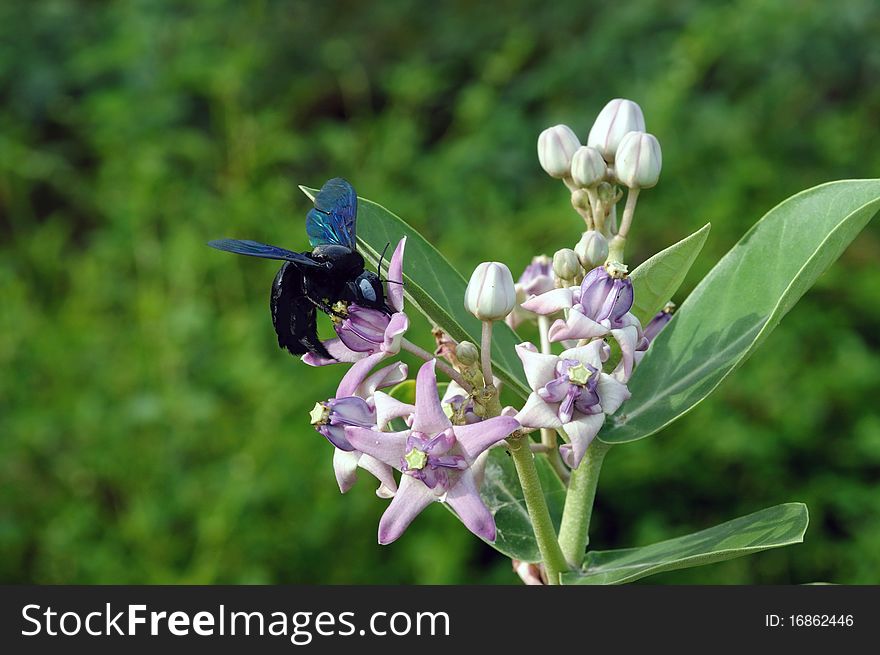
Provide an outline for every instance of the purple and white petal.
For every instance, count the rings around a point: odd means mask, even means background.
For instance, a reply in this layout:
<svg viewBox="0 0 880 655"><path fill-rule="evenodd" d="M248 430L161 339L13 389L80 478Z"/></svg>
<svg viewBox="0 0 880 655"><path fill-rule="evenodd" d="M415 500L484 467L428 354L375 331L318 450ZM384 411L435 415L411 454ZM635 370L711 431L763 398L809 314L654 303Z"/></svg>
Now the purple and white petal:
<svg viewBox="0 0 880 655"><path fill-rule="evenodd" d="M454 399L465 399L469 396L468 392L455 381L451 380L448 384L441 399L441 404L448 404Z"/></svg>
<svg viewBox="0 0 880 655"><path fill-rule="evenodd" d="M467 469L462 474L458 481L448 492L446 496L446 501L466 527L478 536L490 542L494 542L496 537L496 528L493 516L482 500L480 496L476 478L472 469Z"/></svg>
<svg viewBox="0 0 880 655"><path fill-rule="evenodd" d="M458 444L464 454L469 465L474 463L478 456L488 448L506 438L520 427L520 423L514 418L502 416L498 416L474 424L457 426L453 428Z"/></svg>
<svg viewBox="0 0 880 655"><path fill-rule="evenodd" d="M557 357L553 355L539 353L534 345L525 341L515 346L516 353L522 361L524 370L529 384L533 390L537 390L545 385L556 376L555 368L558 361Z"/></svg>
<svg viewBox="0 0 880 655"><path fill-rule="evenodd" d="M401 401L381 391L376 391L373 395L376 412L376 418L377 424L380 429L384 429L390 421L396 418L410 419L406 423L411 423L412 417L415 411L415 406Z"/></svg>
<svg viewBox="0 0 880 655"><path fill-rule="evenodd" d="M528 299L521 305L523 309L537 314L548 315L572 307L574 303L574 294L579 291L579 287L567 287L565 288L555 289Z"/></svg>
<svg viewBox="0 0 880 655"><path fill-rule="evenodd" d="M346 436L349 442L355 449L371 456L399 470L401 466L401 462L406 451L406 439L411 434L409 430L398 432L383 432L349 425L346 429Z"/></svg>
<svg viewBox="0 0 880 655"><path fill-rule="evenodd" d="M371 375L362 383L358 389L357 395L366 398L370 397L379 389L392 387L406 380L408 375L408 366L404 363L400 362L396 362L380 369Z"/></svg>
<svg viewBox="0 0 880 655"><path fill-rule="evenodd" d="M564 321L560 318L552 324L548 333L551 342L557 342L572 339L590 339L603 336L608 333L608 328L581 313L576 306L570 310L568 318Z"/></svg>
<svg viewBox="0 0 880 655"><path fill-rule="evenodd" d="M515 418L521 425L532 428L558 428L562 426L558 416L558 407L547 403L541 399L537 392L533 392L529 397L526 403Z"/></svg>
<svg viewBox="0 0 880 655"><path fill-rule="evenodd" d="M335 475L341 493L345 493L351 489L357 479L357 471L358 462L362 454L356 451L346 451L336 448L334 452L333 463Z"/></svg>
<svg viewBox="0 0 880 655"><path fill-rule="evenodd" d="M614 414L626 400L630 398L630 393L627 386L608 374L600 373L599 381L597 387L597 391L602 409L605 414Z"/></svg>
<svg viewBox="0 0 880 655"><path fill-rule="evenodd" d="M358 466L369 472L380 481L380 485L376 492L377 495L382 498L390 498L397 492L397 484L394 477L392 468L386 464L367 454L363 454L358 462Z"/></svg>
<svg viewBox="0 0 880 655"><path fill-rule="evenodd" d="M564 360L569 359L578 361L585 366L589 366L597 370L601 370L603 361L603 356L607 358L605 351L608 346L601 340L597 340L585 345L566 350L560 355L560 359Z"/></svg>
<svg viewBox="0 0 880 655"><path fill-rule="evenodd" d="M301 361L310 366L315 367L341 363L354 363L368 356L368 353L351 351L339 338L333 338L323 342L322 343L333 359L326 359L311 353L307 353L301 357Z"/></svg>
<svg viewBox="0 0 880 655"><path fill-rule="evenodd" d="M387 275L387 280L392 281L386 284L387 289L386 294L389 306L399 312L403 312L404 306L403 271L403 262L406 240L407 237L403 237L399 242L390 260Z"/></svg>
<svg viewBox="0 0 880 655"><path fill-rule="evenodd" d="M451 422L443 410L438 393L435 370L436 360L432 359L421 366L417 376L416 385L416 408L412 427L413 431L421 432L431 437L445 430L451 426Z"/></svg>
<svg viewBox="0 0 880 655"><path fill-rule="evenodd" d="M386 354L396 354L400 352L402 337L408 328L409 324L407 315L401 312L392 315L386 328L384 334L384 341L382 348Z"/></svg>
<svg viewBox="0 0 880 655"><path fill-rule="evenodd" d="M422 482L409 475L404 475L401 480L399 488L393 499L380 520L378 532L378 540L380 544L387 545L398 539L416 516L432 502L438 499L436 494Z"/></svg>
<svg viewBox="0 0 880 655"><path fill-rule="evenodd" d="M633 325L624 328L611 330L611 334L621 347L621 358L620 365L622 374L620 378L624 381L628 381L635 367L635 353L639 340L639 335L637 327Z"/></svg>
<svg viewBox="0 0 880 655"><path fill-rule="evenodd" d="M382 353L375 353L364 358L356 362L346 373L340 382L335 395L336 398L343 398L353 396L358 396L362 398L367 398L370 394L362 395L358 393L359 389L364 383L373 367L386 356Z"/></svg>
<svg viewBox="0 0 880 655"><path fill-rule="evenodd" d="M599 431L604 421L605 415L601 413L593 415L581 415L576 419L564 425L563 428L570 442L560 447L559 451L565 463L573 469L578 467L588 447Z"/></svg>

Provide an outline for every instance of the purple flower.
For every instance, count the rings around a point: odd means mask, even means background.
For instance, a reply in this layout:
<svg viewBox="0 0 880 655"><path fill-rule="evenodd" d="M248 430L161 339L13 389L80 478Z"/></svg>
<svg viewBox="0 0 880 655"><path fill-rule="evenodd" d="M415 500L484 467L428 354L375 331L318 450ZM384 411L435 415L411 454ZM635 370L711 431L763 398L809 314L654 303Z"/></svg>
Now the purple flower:
<svg viewBox="0 0 880 655"><path fill-rule="evenodd" d="M622 355L618 377L627 382L640 356L636 352L642 352L647 346L643 341L641 324L630 311L633 303L633 291L632 284L619 265L609 264L592 269L586 276L581 285L553 290L524 302L523 308L538 314L547 315L564 310L569 312L566 320L559 319L550 326L549 333L550 341L587 340L610 335L620 344Z"/></svg>
<svg viewBox="0 0 880 655"><path fill-rule="evenodd" d="M669 322L672 318L675 308L675 303L669 302L663 309L655 315L644 329L643 334L650 344L657 336Z"/></svg>
<svg viewBox="0 0 880 655"><path fill-rule="evenodd" d="M590 443L599 431L607 415L613 414L630 395L626 386L614 377L602 372L602 365L609 355L610 348L603 340L596 340L587 345L566 350L559 356L541 353L530 343L519 344L516 349L521 360L532 392L516 418L524 427L562 429L570 442L560 447L560 453L567 464L574 469L579 465Z"/></svg>
<svg viewBox="0 0 880 655"><path fill-rule="evenodd" d="M533 257L531 262L524 270L515 285L517 304L505 320L512 329L516 329L521 323L534 318L534 313L523 309L521 303L532 297L554 290L555 284L552 267L552 259L544 255Z"/></svg>
<svg viewBox="0 0 880 655"><path fill-rule="evenodd" d="M347 307L344 318L333 321L338 337L322 342L333 359L324 359L312 353L303 354L302 361L311 366L320 366L342 362L351 363L359 361L373 354L384 353L387 357L399 353L402 337L408 328L408 318L404 312L402 284L386 284L386 302L396 312L390 316L381 311L352 304ZM402 268L406 237L402 237L391 258L388 269L388 280L395 282L402 282Z"/></svg>
<svg viewBox="0 0 880 655"><path fill-rule="evenodd" d="M411 429L398 432L381 432L367 428L352 426L345 428L348 441L357 449L402 472L399 489L380 520L378 535L381 545L395 541L422 510L434 501L447 502L469 530L489 541L494 541L496 532L494 518L479 496L480 463L478 459L485 450L504 439L520 427L514 418L499 416L471 425L453 426L441 407L434 370L436 359L422 365L417 377L415 410Z"/></svg>
<svg viewBox="0 0 880 655"><path fill-rule="evenodd" d="M310 414L312 426L335 446L334 459L334 469L340 491L345 494L357 480L357 467L363 468L375 476L382 483L376 493L382 497L391 497L397 489L391 467L359 451L348 441L345 431L346 426L372 427L378 424L377 402L373 400L380 394L388 397L377 389L395 385L406 379L408 371L406 365L401 363L391 364L371 374L372 368L386 356L382 353L376 353L361 360L351 367L340 383L335 398L317 403ZM389 412L383 404L383 412Z"/></svg>
<svg viewBox="0 0 880 655"><path fill-rule="evenodd" d="M459 416L463 419L466 424L471 424L476 423L482 420L475 412L475 405L472 397L457 383L454 380L449 382L448 386L441 399L441 404L448 415L452 418ZM500 387L500 381L495 377L496 384Z"/></svg>

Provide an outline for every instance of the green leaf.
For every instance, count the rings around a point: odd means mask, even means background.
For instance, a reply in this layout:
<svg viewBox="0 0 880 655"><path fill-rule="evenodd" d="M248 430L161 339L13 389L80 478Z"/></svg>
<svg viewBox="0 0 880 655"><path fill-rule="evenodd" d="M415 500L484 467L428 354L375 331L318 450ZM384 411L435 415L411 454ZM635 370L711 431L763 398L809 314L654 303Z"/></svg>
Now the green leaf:
<svg viewBox="0 0 880 655"><path fill-rule="evenodd" d="M414 379L408 379L396 385L386 393L394 398L404 403L413 404L415 403L415 389L416 387Z"/></svg>
<svg viewBox="0 0 880 655"><path fill-rule="evenodd" d="M415 307L433 323L439 326L457 341L467 340L479 345L481 338L481 323L464 308L463 300L467 281L443 256L414 229L396 215L375 202L359 197L357 231L358 243L365 258L375 266L386 244L390 244L387 257L402 237L407 237L404 265L405 298L410 307ZM504 322L495 322L493 329L492 359L494 373L508 384L509 388L525 399L530 391L520 362L513 347L522 341ZM314 189L300 187L307 195L317 193Z"/></svg>
<svg viewBox="0 0 880 655"><path fill-rule="evenodd" d="M512 458L503 448L492 448L487 461L484 481L481 487L481 496L495 518L497 531L495 542L491 544L495 549L512 558L530 562L539 562L541 557ZM535 462L552 520L558 532L565 498L565 488L543 456L537 456Z"/></svg>
<svg viewBox="0 0 880 655"><path fill-rule="evenodd" d="M563 584L621 584L662 572L714 563L773 548L801 543L808 524L808 511L803 503L788 503L765 509L692 534L643 547L618 550L588 552L583 572L562 574Z"/></svg>
<svg viewBox="0 0 880 655"><path fill-rule="evenodd" d="M637 267L630 275L634 291L634 303L631 311L641 322L644 327L671 299L680 286L706 241L712 224L707 224L701 229L675 244L656 254Z"/></svg>
<svg viewBox="0 0 880 655"><path fill-rule="evenodd" d="M654 341L629 383L632 398L607 422L599 438L608 443L621 443L643 438L659 431L702 401L757 348L816 279L832 264L880 208L880 180L853 180L828 183L795 195L771 210L728 252L685 301L672 320Z"/></svg>

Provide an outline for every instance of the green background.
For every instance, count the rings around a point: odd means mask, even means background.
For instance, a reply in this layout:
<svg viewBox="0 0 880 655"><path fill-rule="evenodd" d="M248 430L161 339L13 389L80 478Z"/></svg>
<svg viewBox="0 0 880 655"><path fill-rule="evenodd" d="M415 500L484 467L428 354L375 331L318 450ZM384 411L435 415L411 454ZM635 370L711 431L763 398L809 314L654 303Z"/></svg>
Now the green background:
<svg viewBox="0 0 880 655"><path fill-rule="evenodd" d="M295 187L339 175L416 226L465 273L483 259L502 260L519 272L533 254L573 245L581 226L562 187L539 169L534 146L541 128L564 121L585 138L596 112L613 96L638 100L665 153L660 186L641 195L629 253L633 264L711 221L714 229L678 301L760 215L794 192L832 179L878 176L880 158L880 9L873 0L838 2L787 0L506 3L338 2L47 2L4 2L0 8L0 581L55 583L515 583L506 560L474 538L440 507L432 507L390 548L376 545L376 524L384 507L366 478L342 497L333 478L330 446L309 428L306 413L317 400L331 396L342 369L310 370L277 349L266 306L275 264L218 254L203 245L211 237L249 237L304 250L306 198ZM805 544L709 567L658 575L648 581L671 583L880 583L880 354L880 230L873 224L800 303L752 359L697 410L654 438L615 448L605 460L591 543L601 549L640 545L694 531L776 503L802 499L812 511ZM413 332L415 341L430 347L427 331Z"/></svg>

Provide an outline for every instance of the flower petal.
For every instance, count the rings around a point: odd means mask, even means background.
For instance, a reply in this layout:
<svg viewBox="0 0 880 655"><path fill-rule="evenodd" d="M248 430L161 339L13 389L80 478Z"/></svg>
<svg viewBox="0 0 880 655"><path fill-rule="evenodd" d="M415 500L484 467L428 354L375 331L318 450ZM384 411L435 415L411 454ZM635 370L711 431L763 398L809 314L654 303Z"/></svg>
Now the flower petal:
<svg viewBox="0 0 880 655"><path fill-rule="evenodd" d="M333 463L336 479L341 493L346 493L353 486L357 479L357 475L356 471L359 460L362 454L356 451L346 451L336 448L334 452Z"/></svg>
<svg viewBox="0 0 880 655"><path fill-rule="evenodd" d="M339 338L333 338L323 342L323 344L333 359L326 359L311 353L307 353L301 357L301 361L313 367L342 363L353 363L359 361L368 355L367 353L351 351Z"/></svg>
<svg viewBox="0 0 880 655"><path fill-rule="evenodd" d="M474 472L468 468L462 474L458 481L448 492L446 496L446 501L466 527L478 536L490 542L494 542L496 535L496 529L494 517L481 499Z"/></svg>
<svg viewBox="0 0 880 655"><path fill-rule="evenodd" d="M358 395L358 389L366 379L373 367L386 356L384 353L376 353L356 362L346 373L340 382L335 395L336 398L344 398Z"/></svg>
<svg viewBox="0 0 880 655"><path fill-rule="evenodd" d="M392 315L384 334L384 341L381 349L388 354L395 354L399 353L401 345L402 337L408 328L409 324L407 315L401 312Z"/></svg>
<svg viewBox="0 0 880 655"><path fill-rule="evenodd" d="M608 328L607 328L581 313L577 308L571 308L567 321L557 320L551 325L548 335L551 342L556 342L571 339L590 339L608 334Z"/></svg>
<svg viewBox="0 0 880 655"><path fill-rule="evenodd" d="M408 366L404 363L400 362L396 362L380 369L365 379L358 389L357 394L365 398L371 397L377 389L392 387L406 380L408 375Z"/></svg>
<svg viewBox="0 0 880 655"><path fill-rule="evenodd" d="M514 418L502 416L497 416L474 424L454 426L453 430L459 445L469 464L472 464L481 453L494 444L503 440L520 427L519 422Z"/></svg>
<svg viewBox="0 0 880 655"><path fill-rule="evenodd" d="M555 289L528 299L520 305L525 310L538 314L545 315L552 314L561 310L571 308L574 303L573 295L580 287L569 287L565 288Z"/></svg>
<svg viewBox="0 0 880 655"><path fill-rule="evenodd" d="M585 366L591 366L596 369L601 370L605 355L606 343L602 340L595 340L585 345L565 350L560 356L561 359L572 359L579 362Z"/></svg>
<svg viewBox="0 0 880 655"><path fill-rule="evenodd" d="M435 370L436 360L432 359L421 366L417 376L416 385L416 407L412 427L413 431L422 432L431 437L445 430L451 426L451 422L444 412L439 398Z"/></svg>
<svg viewBox="0 0 880 655"><path fill-rule="evenodd" d="M566 464L572 468L577 468L584 456L588 447L599 431L604 421L605 415L601 413L593 415L583 415L566 424L562 427L569 439L569 444L562 445L559 450Z"/></svg>
<svg viewBox="0 0 880 655"><path fill-rule="evenodd" d="M386 545L398 539L416 516L432 502L438 499L435 493L423 483L409 475L403 475L397 492L380 520L378 532L378 540L380 544Z"/></svg>
<svg viewBox="0 0 880 655"><path fill-rule="evenodd" d="M376 410L376 419L378 427L382 430L392 419L411 416L415 411L415 406L398 400L387 394L381 391L376 391L373 396Z"/></svg>
<svg viewBox="0 0 880 655"><path fill-rule="evenodd" d="M515 417L521 425L532 428L560 428L562 424L558 417L558 410L556 406L548 404L534 391L529 397L525 405Z"/></svg>
<svg viewBox="0 0 880 655"><path fill-rule="evenodd" d="M539 353L534 345L527 342L516 345L515 349L517 354L522 361L524 370L530 387L535 391L545 385L555 377L555 368L559 360L555 355Z"/></svg>
<svg viewBox="0 0 880 655"><path fill-rule="evenodd" d="M376 493L381 497L387 498L393 496L397 489L397 484L394 477L392 468L386 464L369 455L363 454L358 462L358 466L369 472L380 481L380 485Z"/></svg>
<svg viewBox="0 0 880 655"><path fill-rule="evenodd" d="M601 373L597 387L597 391L602 409L605 414L614 414L625 401L629 399L631 395L626 385L609 375Z"/></svg>
<svg viewBox="0 0 880 655"><path fill-rule="evenodd" d="M398 312L402 312L404 307L403 268L403 262L406 240L405 235L399 242L390 260L387 273L386 293L389 306Z"/></svg>
<svg viewBox="0 0 880 655"><path fill-rule="evenodd" d="M383 432L355 426L346 426L346 436L350 443L355 449L373 457L399 470L401 466L401 462L406 450L406 439L411 434L409 430L398 432Z"/></svg>
<svg viewBox="0 0 880 655"><path fill-rule="evenodd" d="M638 330L636 326L632 325L623 328L611 330L611 334L621 347L621 379L626 382L632 374L635 364L635 350L639 340Z"/></svg>

